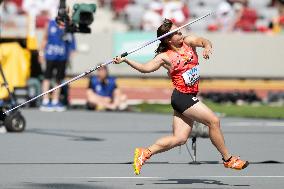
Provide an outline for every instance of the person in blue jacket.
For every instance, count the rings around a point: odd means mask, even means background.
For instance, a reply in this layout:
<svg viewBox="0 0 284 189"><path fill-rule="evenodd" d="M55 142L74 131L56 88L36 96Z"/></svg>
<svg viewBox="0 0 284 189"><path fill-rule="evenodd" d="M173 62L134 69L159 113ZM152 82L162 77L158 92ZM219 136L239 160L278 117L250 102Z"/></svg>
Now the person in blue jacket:
<svg viewBox="0 0 284 189"><path fill-rule="evenodd" d="M126 95L121 92L118 88L116 82L116 78L111 76L109 76L107 67L103 66L105 67L102 67L97 70L97 74L91 77L90 79L89 86L87 90L87 104L88 108L99 110L124 110L127 108L126 99Z"/></svg>
<svg viewBox="0 0 284 189"><path fill-rule="evenodd" d="M44 73L44 79L42 85L42 92L47 92L50 88L50 82L54 77L57 85L61 83L65 77L66 66L70 58L71 52L75 51L76 47L74 35L70 33L66 33L63 26L58 25L55 20L50 20L43 39L42 44L42 48L39 53L41 63L42 62L46 62L46 69ZM59 101L60 93L60 88L53 92L52 97L52 101L49 100L49 95L44 95L42 103L40 110L45 111L63 111L67 108Z"/></svg>

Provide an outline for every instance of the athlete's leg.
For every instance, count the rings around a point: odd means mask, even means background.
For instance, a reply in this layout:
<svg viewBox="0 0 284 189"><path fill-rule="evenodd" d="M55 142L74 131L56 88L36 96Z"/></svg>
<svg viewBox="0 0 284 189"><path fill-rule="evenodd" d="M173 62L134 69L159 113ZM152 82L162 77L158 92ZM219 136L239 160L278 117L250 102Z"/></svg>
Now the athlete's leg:
<svg viewBox="0 0 284 189"><path fill-rule="evenodd" d="M229 159L231 156L225 144L224 137L221 130L220 125L220 121L218 117L213 113L211 109L209 109L206 105L199 101L194 105L183 112L183 115L208 126L209 128L209 136L213 144L221 154L225 160Z"/></svg>
<svg viewBox="0 0 284 189"><path fill-rule="evenodd" d="M136 175L140 174L141 169L143 165L146 161L148 159L152 156L151 155L166 151L170 149L179 145L185 144L190 134L193 123L194 122L190 119L175 111L174 113L173 122L173 134L169 136L163 137L157 140L154 144L147 148L136 148L134 154L134 160L133 164L134 172Z"/></svg>
<svg viewBox="0 0 284 189"><path fill-rule="evenodd" d="M148 148L151 152L151 155L166 151L171 149L177 146L185 144L187 140L188 139L192 128L193 122L190 118L186 117L179 113L175 111L174 113L173 122L173 134L168 136L163 137L159 139L152 145Z"/></svg>

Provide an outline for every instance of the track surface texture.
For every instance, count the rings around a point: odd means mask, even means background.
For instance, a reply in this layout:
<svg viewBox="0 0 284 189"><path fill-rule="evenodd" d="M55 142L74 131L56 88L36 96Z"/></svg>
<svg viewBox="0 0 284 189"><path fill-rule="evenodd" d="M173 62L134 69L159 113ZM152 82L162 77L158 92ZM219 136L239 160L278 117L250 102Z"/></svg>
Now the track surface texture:
<svg viewBox="0 0 284 189"><path fill-rule="evenodd" d="M134 176L131 164L135 147L146 146L152 143L158 138L171 132L172 115L116 112L96 112L71 110L63 113L45 113L38 110L26 109L22 112L28 124L25 132L17 134L13 133L4 134L0 136L0 147L1 151L0 162L0 189L120 189L145 188L149 189L156 188L162 189L166 188L173 189L178 188L199 189L204 188L225 189L229 188L240 189L246 188L255 189L282 189L284 184L284 120L273 120L230 118L220 118L227 145L232 153L250 161L249 167L242 171L226 170L221 163L221 157L208 139L197 139L197 159L202 164L191 164L192 160L185 146L175 148L167 152L153 156L149 162L143 167L141 175ZM187 144L191 149L191 138Z"/></svg>

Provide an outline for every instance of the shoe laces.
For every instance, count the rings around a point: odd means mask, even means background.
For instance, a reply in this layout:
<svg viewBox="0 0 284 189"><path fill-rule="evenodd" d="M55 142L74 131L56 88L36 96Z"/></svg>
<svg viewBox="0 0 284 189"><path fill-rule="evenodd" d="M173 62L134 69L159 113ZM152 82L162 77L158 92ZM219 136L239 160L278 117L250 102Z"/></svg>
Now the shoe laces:
<svg viewBox="0 0 284 189"><path fill-rule="evenodd" d="M144 165L147 159L148 160L149 159L151 155L150 156L147 152L143 151L142 150L142 154L138 157L138 159L140 163L140 165Z"/></svg>
<svg viewBox="0 0 284 189"><path fill-rule="evenodd" d="M242 163L242 161L241 161L239 156L235 157L233 157L232 160L232 167L235 167L239 165L239 163Z"/></svg>

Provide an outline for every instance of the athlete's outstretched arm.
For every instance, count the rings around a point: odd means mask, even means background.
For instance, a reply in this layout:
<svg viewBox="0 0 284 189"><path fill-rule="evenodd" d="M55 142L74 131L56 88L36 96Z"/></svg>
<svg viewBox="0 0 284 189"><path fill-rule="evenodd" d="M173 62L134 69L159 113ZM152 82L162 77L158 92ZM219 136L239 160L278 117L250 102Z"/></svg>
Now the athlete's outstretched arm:
<svg viewBox="0 0 284 189"><path fill-rule="evenodd" d="M188 45L194 48L199 47L200 47L204 48L203 55L203 56L205 59L209 59L209 55L212 54L212 45L211 41L210 41L207 39L201 37L195 36L189 35L191 36L188 36L184 38L184 42Z"/></svg>
<svg viewBox="0 0 284 189"><path fill-rule="evenodd" d="M144 64L142 64L132 60L130 60L124 57L123 58L119 57L114 58L113 60L115 64L120 64L118 63L124 62L131 66L133 68L137 70L142 73L148 73L153 72L159 69L164 63L163 59L162 59L161 55L157 55L155 58L148 62Z"/></svg>

